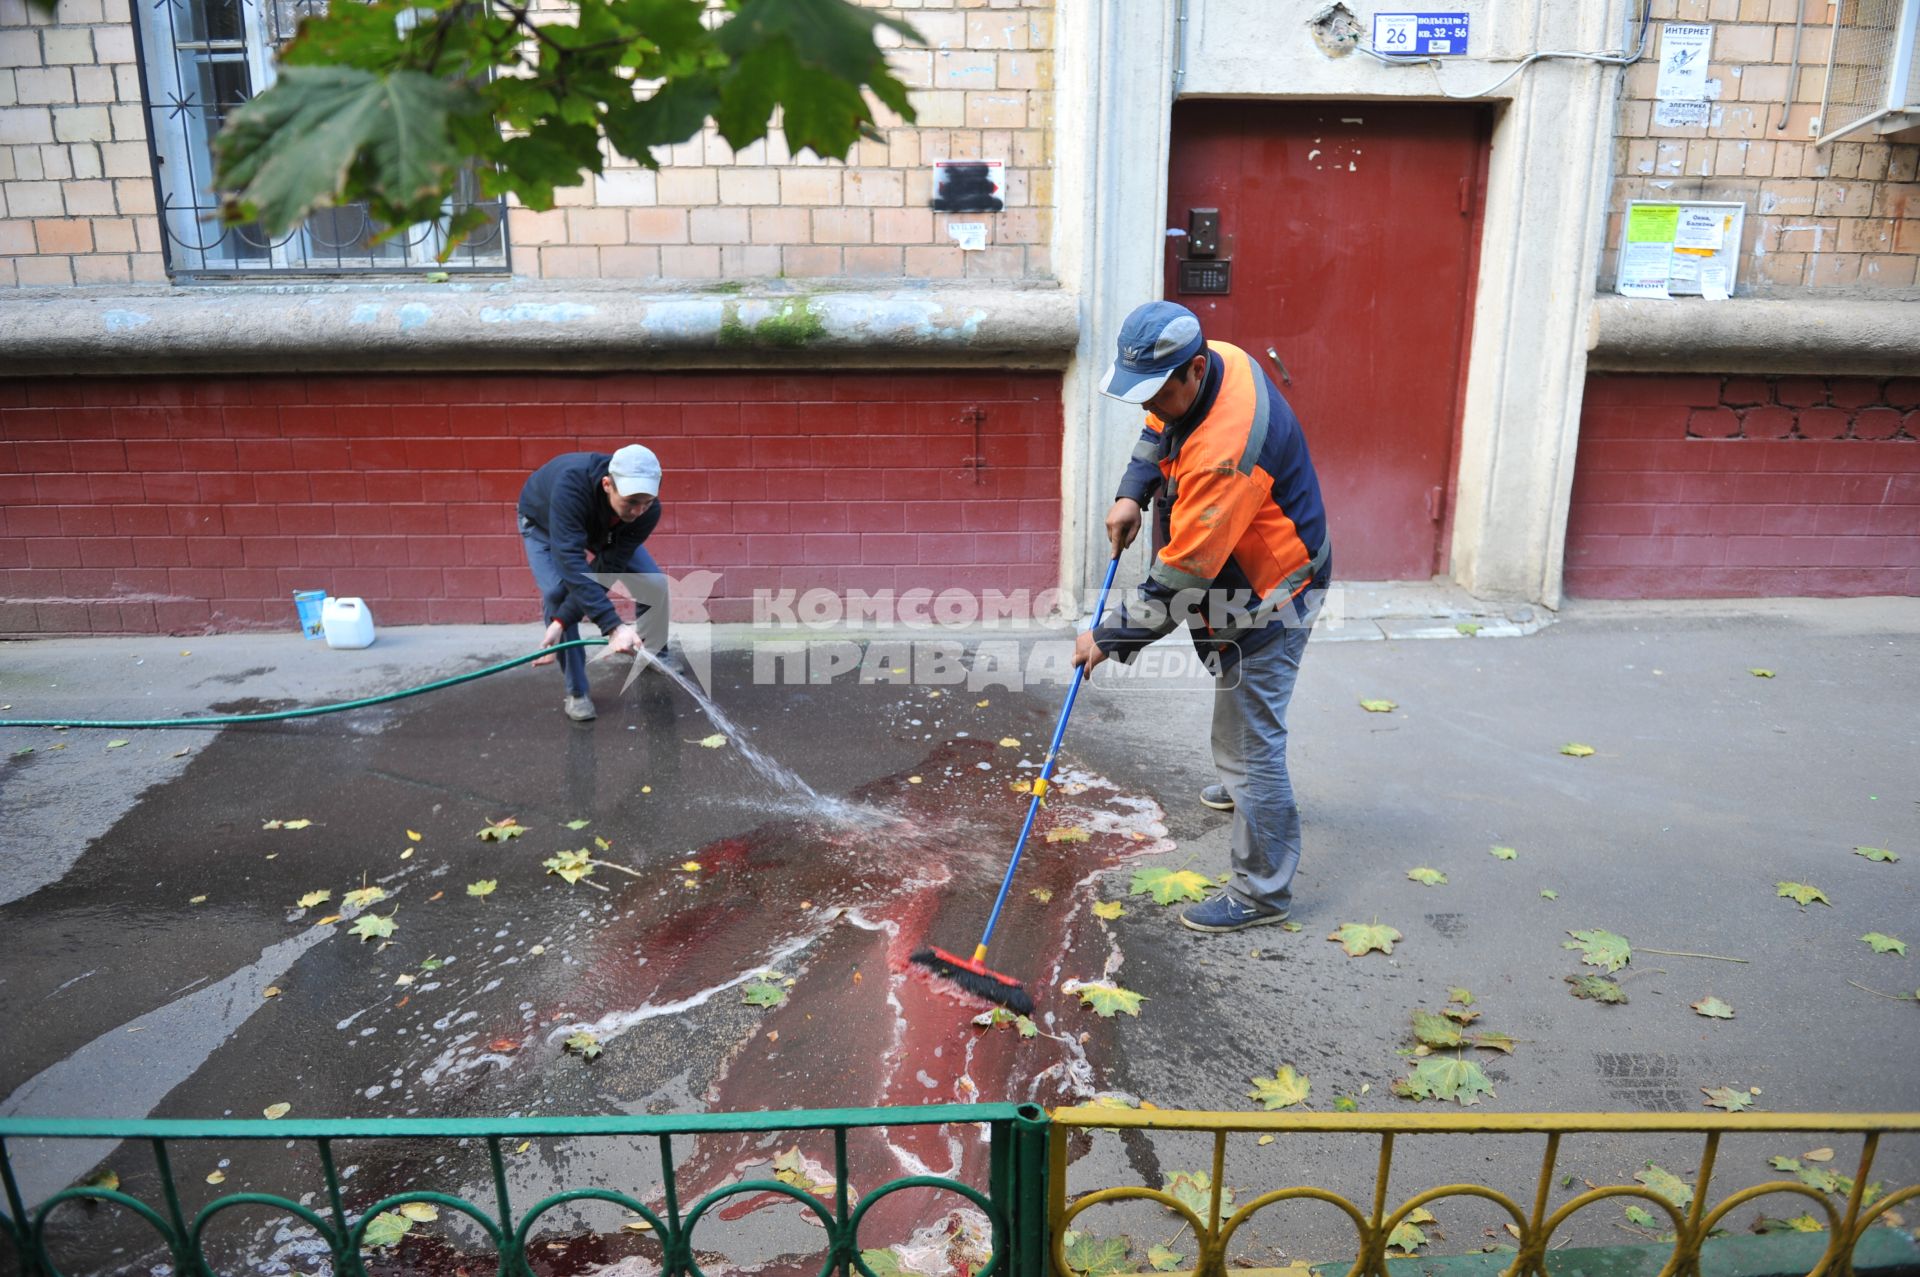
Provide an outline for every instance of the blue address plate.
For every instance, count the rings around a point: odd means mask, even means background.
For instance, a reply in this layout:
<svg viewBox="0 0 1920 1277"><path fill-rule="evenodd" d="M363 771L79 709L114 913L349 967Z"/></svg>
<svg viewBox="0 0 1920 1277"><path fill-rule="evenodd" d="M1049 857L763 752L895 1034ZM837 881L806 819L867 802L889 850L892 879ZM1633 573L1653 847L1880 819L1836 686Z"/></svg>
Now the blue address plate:
<svg viewBox="0 0 1920 1277"><path fill-rule="evenodd" d="M1380 13L1375 15L1372 46L1376 52L1388 55L1419 56L1461 56L1467 54L1469 34L1469 15L1462 13Z"/></svg>

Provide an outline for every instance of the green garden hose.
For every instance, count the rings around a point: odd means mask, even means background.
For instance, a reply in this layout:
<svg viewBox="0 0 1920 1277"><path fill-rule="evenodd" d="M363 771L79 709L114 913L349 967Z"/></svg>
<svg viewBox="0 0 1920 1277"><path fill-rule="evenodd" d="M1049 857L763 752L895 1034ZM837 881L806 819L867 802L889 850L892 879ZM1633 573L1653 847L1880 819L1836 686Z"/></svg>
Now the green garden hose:
<svg viewBox="0 0 1920 1277"><path fill-rule="evenodd" d="M600 637L565 642L474 671L383 695L332 704L282 711L235 715L154 719L110 720L46 719L0 720L0 728L158 729L165 728L209 727L291 720L377 706L483 678L567 649L606 645L608 639Z"/></svg>

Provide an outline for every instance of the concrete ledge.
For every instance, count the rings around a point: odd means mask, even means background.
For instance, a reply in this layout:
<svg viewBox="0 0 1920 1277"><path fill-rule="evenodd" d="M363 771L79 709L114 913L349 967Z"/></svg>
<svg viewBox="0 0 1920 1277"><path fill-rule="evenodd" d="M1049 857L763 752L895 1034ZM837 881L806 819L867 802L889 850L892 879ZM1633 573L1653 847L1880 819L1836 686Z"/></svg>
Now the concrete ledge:
<svg viewBox="0 0 1920 1277"><path fill-rule="evenodd" d="M1591 308L1588 339L1590 371L1631 372L1790 373L1876 375L1913 375L1920 370L1920 301L1848 300L1735 300L1716 304L1695 299L1655 300L1598 295Z"/></svg>
<svg viewBox="0 0 1920 1277"><path fill-rule="evenodd" d="M1078 297L1055 286L1007 284L904 287L880 290L769 284L743 288L648 292L603 283L463 282L343 283L46 290L16 293L0 301L0 377L90 374L374 371L663 371L706 368L937 367L1062 368L1079 338Z"/></svg>

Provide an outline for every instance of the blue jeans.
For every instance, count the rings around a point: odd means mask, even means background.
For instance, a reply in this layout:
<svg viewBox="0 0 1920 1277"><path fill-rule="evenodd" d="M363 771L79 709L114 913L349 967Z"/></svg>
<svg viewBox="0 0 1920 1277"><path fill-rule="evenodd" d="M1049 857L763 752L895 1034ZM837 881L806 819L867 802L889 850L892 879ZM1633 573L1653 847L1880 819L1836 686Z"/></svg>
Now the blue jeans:
<svg viewBox="0 0 1920 1277"><path fill-rule="evenodd" d="M1229 890L1243 902L1265 911L1288 910L1292 903L1291 885L1301 856L1301 819L1287 767L1287 711L1311 628L1309 621L1288 626L1284 633L1216 679L1212 734L1215 767L1234 801Z"/></svg>
<svg viewBox="0 0 1920 1277"><path fill-rule="evenodd" d="M531 571L542 596L543 618L547 621L559 620L563 626L562 641L578 640L584 612L571 597L545 531L521 516L517 521ZM594 564L594 571L648 575L649 584L657 580L658 598L641 597L651 591L645 588L635 591L638 604L637 622L643 633L643 641L648 650L656 653L666 648L668 608L664 573L643 546L637 546L626 565ZM583 648L567 648L557 655L569 695L581 697L588 695L587 658Z"/></svg>

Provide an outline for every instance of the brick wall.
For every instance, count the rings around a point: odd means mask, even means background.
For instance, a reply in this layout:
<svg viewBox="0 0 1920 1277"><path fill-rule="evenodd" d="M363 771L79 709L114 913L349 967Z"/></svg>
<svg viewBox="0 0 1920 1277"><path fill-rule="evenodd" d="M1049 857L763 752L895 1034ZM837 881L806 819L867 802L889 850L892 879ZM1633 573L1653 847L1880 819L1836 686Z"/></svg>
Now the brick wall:
<svg viewBox="0 0 1920 1277"><path fill-rule="evenodd" d="M1920 378L1649 376L1594 376L1587 385L1566 545L1564 587L1573 596L1620 598L1661 597L1920 595Z"/></svg>
<svg viewBox="0 0 1920 1277"><path fill-rule="evenodd" d="M0 633L191 632L292 626L291 590L313 587L366 598L380 624L537 621L538 611L512 514L525 474L558 452L646 441L664 460L664 521L648 544L666 571L717 570L715 620L745 620L755 588L1044 590L1058 583L1061 387L1056 374L827 374L409 378L113 379L0 383Z"/></svg>
<svg viewBox="0 0 1920 1277"><path fill-rule="evenodd" d="M0 0L0 287L122 283L165 279L128 0L62 0L57 20L27 8L23 0Z"/></svg>
<svg viewBox="0 0 1920 1277"><path fill-rule="evenodd" d="M1021 279L1051 277L1053 0L925 0L890 4L862 1L916 26L926 45L899 47L897 37L881 32L898 75L910 88L917 119L911 127L877 107L885 141L858 143L844 162L790 155L779 132L736 153L709 127L700 137L660 151L658 172L621 162L590 183L561 192L554 211L513 210L508 223L518 272L549 278L657 278L680 280L792 277ZM1005 212L949 215L932 211L932 164L942 159L998 159L1005 162ZM987 223L987 249L963 253L947 234L948 221Z"/></svg>
<svg viewBox="0 0 1920 1277"><path fill-rule="evenodd" d="M1626 202L1636 199L1738 201L1747 206L1737 292L1752 296L1893 295L1920 298L1915 272L1920 264L1920 137L1913 130L1884 140L1868 129L1816 150L1832 18L1829 0L1651 0L1655 28L1646 59L1628 70L1615 157L1616 172L1599 286L1613 289ZM1707 125L1664 129L1653 122L1660 20L1712 23L1708 96L1715 96ZM1795 14L1804 7L1805 21L1797 76L1791 63Z"/></svg>
<svg viewBox="0 0 1920 1277"><path fill-rule="evenodd" d="M551 279L698 280L813 277L1022 279L1051 277L1053 5L1047 0L862 0L917 26L927 44L903 48L890 32L881 33L918 114L911 127L879 108L884 141L858 143L844 162L790 155L777 126L768 138L735 153L712 131L658 153L658 171L622 160L582 185L560 191L553 211L509 210L509 235L517 274ZM0 0L0 287L119 283L165 279L128 0L62 0L56 19L27 9L25 0ZM937 159L1003 159L1006 209L998 214L949 215L932 211L932 165ZM963 253L948 236L949 220L986 223L987 248Z"/></svg>

